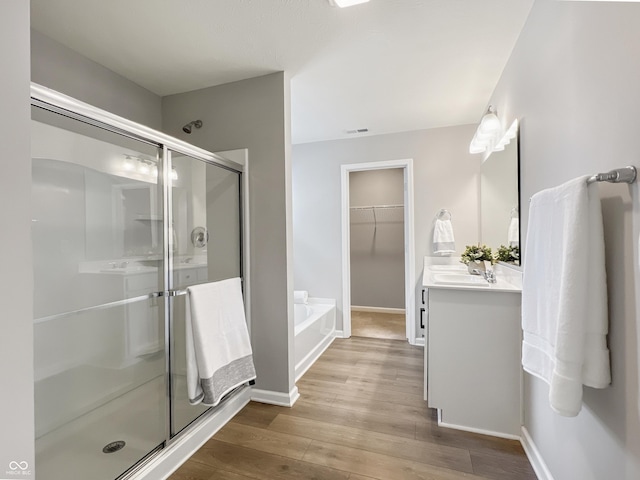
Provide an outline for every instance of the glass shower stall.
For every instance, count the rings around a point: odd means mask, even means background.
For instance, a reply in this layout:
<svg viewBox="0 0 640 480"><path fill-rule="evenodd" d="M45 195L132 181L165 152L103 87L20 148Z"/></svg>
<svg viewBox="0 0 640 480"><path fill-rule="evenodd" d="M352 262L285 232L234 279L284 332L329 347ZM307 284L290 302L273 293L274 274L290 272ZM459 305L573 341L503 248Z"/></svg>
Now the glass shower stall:
<svg viewBox="0 0 640 480"><path fill-rule="evenodd" d="M122 122L105 112L98 120L82 103L77 109L70 100L60 101L35 85L32 101L32 235L34 266L34 300L36 467L38 480L84 479L105 480L130 477L135 468L176 439L210 408L190 405L186 393L185 325L186 289L190 285L243 276L242 166L141 126L127 127L131 122Z"/></svg>

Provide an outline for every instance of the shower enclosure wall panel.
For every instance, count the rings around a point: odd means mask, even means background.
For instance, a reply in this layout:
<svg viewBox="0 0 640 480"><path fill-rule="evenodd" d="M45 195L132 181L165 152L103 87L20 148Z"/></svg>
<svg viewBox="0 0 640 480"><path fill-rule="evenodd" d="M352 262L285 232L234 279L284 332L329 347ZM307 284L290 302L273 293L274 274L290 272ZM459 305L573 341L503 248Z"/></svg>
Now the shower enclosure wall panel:
<svg viewBox="0 0 640 480"><path fill-rule="evenodd" d="M157 307L159 299L150 296L162 289L162 276L152 272L141 282L139 272L129 275L124 267L126 254L151 252L162 265L162 246L157 244L152 226L143 224L127 231L123 218L118 221L118 212L138 209L142 212L161 211L159 186L115 171L111 156L102 154L110 149L124 151L141 158L157 159L158 147L98 129L35 107L32 113L35 132L44 132L52 147L49 151L40 136L33 135L34 151L44 156L33 158L32 231L34 258L34 314L36 453L38 478L55 480L66 478L115 478L127 471L131 465L163 444L166 434L166 396L164 310ZM112 240L99 246L92 243L98 232ZM121 455L102 453L120 445L125 446ZM128 192L143 191L146 195L123 195L125 186ZM98 197L104 200L98 209Z"/></svg>
<svg viewBox="0 0 640 480"><path fill-rule="evenodd" d="M184 155L172 153L172 168L176 171L171 187L171 223L173 227L171 265L173 273L170 288L179 291L184 291L188 286L242 276L241 235L241 177L237 172ZM179 295L171 298L172 308L172 391L172 434L178 433L209 408L203 406L191 406L186 395L185 315L186 309L185 297Z"/></svg>
<svg viewBox="0 0 640 480"><path fill-rule="evenodd" d="M234 164L179 153L134 133L122 131L37 102L32 109L33 190L34 313L36 462L39 480L78 478L107 480L129 475L136 464L174 442L173 438L211 409L189 405L186 397L185 324L185 288L195 284L242 276L241 174Z"/></svg>

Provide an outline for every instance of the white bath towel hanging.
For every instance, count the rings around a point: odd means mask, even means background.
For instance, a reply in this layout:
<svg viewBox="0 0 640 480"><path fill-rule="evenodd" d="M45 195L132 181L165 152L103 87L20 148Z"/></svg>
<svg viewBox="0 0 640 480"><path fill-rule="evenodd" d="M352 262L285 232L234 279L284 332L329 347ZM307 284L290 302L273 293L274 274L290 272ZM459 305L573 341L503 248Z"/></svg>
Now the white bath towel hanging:
<svg viewBox="0 0 640 480"><path fill-rule="evenodd" d="M519 246L519 221L518 217L512 217L509 224L508 233L508 242L509 246Z"/></svg>
<svg viewBox="0 0 640 480"><path fill-rule="evenodd" d="M240 278L235 278L221 281L187 287L186 330L187 374L187 385L189 402L194 405L201 403L210 406L216 406L224 395L246 382L255 379L256 375L245 317Z"/></svg>
<svg viewBox="0 0 640 480"><path fill-rule="evenodd" d="M522 305L523 342L522 363L526 371L540 378L550 385L549 401L552 409L563 416L575 416L581 410L583 385L596 388L606 388L610 382L610 366L606 338L608 330L607 303L602 216L597 183L587 186L585 177L573 180L558 187L539 192L531 198L524 266Z"/></svg>
<svg viewBox="0 0 640 480"><path fill-rule="evenodd" d="M443 255L455 253L455 242L452 223L450 219L444 220L436 219L434 227L433 244L433 249L434 253Z"/></svg>

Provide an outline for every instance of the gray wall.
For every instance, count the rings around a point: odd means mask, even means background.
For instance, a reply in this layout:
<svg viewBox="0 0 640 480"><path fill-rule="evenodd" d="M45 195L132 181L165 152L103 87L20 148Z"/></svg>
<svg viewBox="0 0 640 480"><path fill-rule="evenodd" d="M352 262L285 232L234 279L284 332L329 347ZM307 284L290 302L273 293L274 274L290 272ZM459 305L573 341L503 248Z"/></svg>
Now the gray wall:
<svg viewBox="0 0 640 480"><path fill-rule="evenodd" d="M404 210L400 208L395 209L377 209L374 217L374 210L351 210L350 215L351 301L352 306L361 306L405 309L404 246ZM350 172L349 177L349 198L351 207L378 205L404 205L404 169L395 168L366 171Z"/></svg>
<svg viewBox="0 0 640 480"><path fill-rule="evenodd" d="M31 34L31 77L32 81L128 119L159 130L162 124L161 105L161 98L153 93L97 63L92 61L63 45L32 29Z"/></svg>
<svg viewBox="0 0 640 480"><path fill-rule="evenodd" d="M475 131L475 125L460 126L297 145L293 147L294 208L293 213L294 235L294 283L296 289L308 290L312 296L335 298L338 306L337 329L342 330L341 192L341 165L412 158L414 162L415 242L416 253L415 268L416 285L408 286L415 289L416 298L420 298L423 262L423 256L432 255L432 242L434 218L440 208L447 208L452 213L457 255L461 253L465 245L478 242L479 233L478 216L480 157L468 154L469 143ZM419 317L416 304L416 320Z"/></svg>
<svg viewBox="0 0 640 480"><path fill-rule="evenodd" d="M253 345L258 377L256 388L287 393L293 388L293 370L289 353L293 351L293 324L288 305L292 305L291 232L290 220L291 216L291 186L288 144L290 126L288 120L288 79L282 72L163 98L163 130L167 133L211 151L216 151L249 148L250 217L251 251L251 307ZM196 119L203 120L203 127L189 135L182 133L182 125Z"/></svg>
<svg viewBox="0 0 640 480"><path fill-rule="evenodd" d="M638 132L638 115L640 111L640 4L611 2L568 2L537 0L491 102L497 106L499 115L508 122L517 116L521 119L522 198L526 199L539 190L559 184L572 178L631 164L639 165L640 139ZM583 409L576 418L564 418L552 412L548 405L548 386L525 374L525 424L555 480L630 480L640 478L640 413L639 324L640 272L638 268L638 245L640 226L640 208L637 184L631 187L624 185L601 185L604 218L610 327L609 342L612 370L612 386L603 390L585 388ZM528 216L526 210L522 214L525 234Z"/></svg>
<svg viewBox="0 0 640 480"><path fill-rule="evenodd" d="M32 474L19 477L27 479L34 478L33 327L32 304L33 288L31 242L31 211L30 207L31 187L29 88L30 69L29 62L29 3L22 0L8 0L0 2L0 57L7 66L0 77L0 103L2 110L0 117L0 142L3 152L0 158L1 169L3 173L0 191L0 201L4 207L0 211L0 223L3 227L0 237L0 261L3 273L0 277L0 302L2 306L0 338L0 383L2 390L0 400L0 477L4 477L11 461L27 461Z"/></svg>

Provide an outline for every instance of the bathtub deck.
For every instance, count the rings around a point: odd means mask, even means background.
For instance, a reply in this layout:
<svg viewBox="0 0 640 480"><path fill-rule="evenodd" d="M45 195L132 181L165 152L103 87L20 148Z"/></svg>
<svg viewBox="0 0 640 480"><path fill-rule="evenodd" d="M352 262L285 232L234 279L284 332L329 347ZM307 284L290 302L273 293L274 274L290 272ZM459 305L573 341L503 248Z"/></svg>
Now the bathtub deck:
<svg viewBox="0 0 640 480"><path fill-rule="evenodd" d="M428 409L422 397L423 383L423 350L402 341L355 337L350 339L337 339L298 383L301 397L292 409L251 402L172 476L170 480L254 479L381 480L426 479L455 480L459 479L536 480L535 475L518 442L438 427L434 410Z"/></svg>

